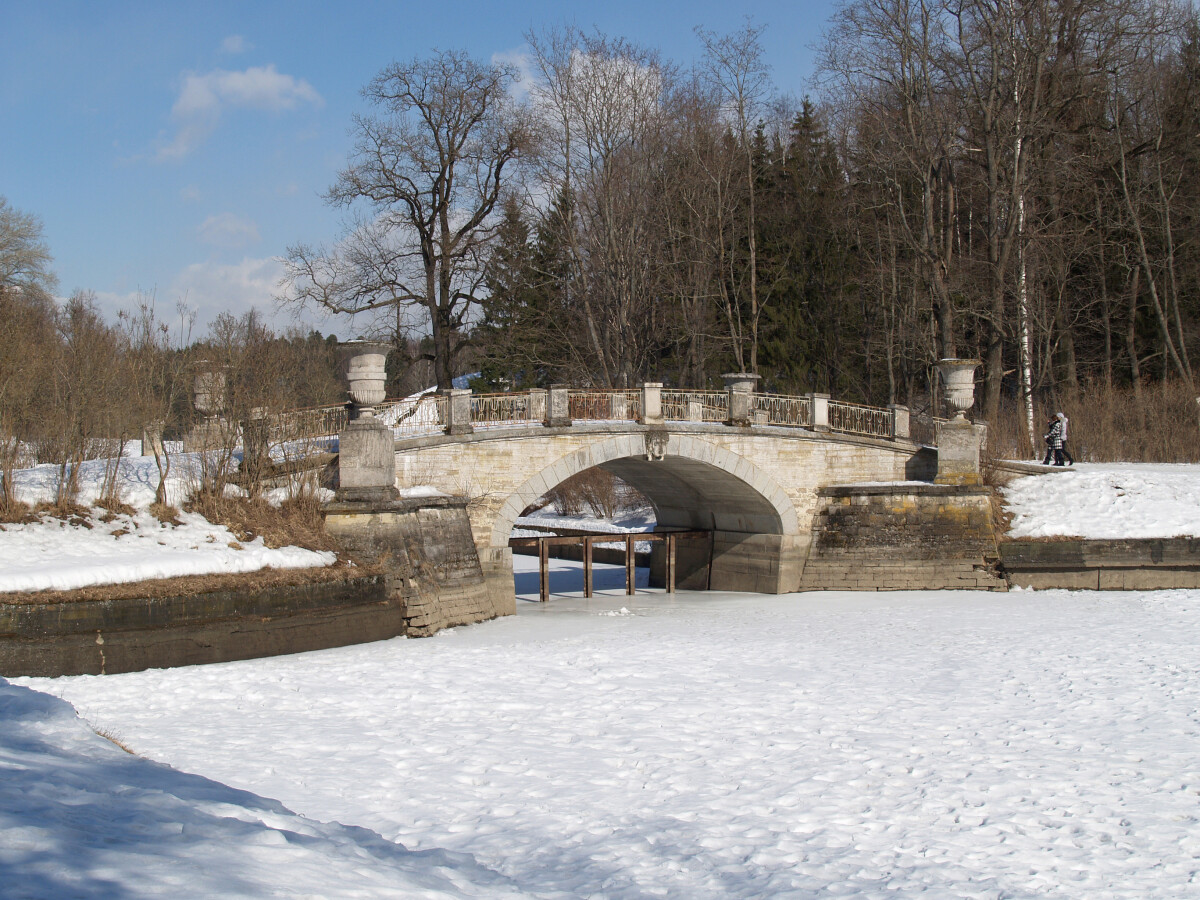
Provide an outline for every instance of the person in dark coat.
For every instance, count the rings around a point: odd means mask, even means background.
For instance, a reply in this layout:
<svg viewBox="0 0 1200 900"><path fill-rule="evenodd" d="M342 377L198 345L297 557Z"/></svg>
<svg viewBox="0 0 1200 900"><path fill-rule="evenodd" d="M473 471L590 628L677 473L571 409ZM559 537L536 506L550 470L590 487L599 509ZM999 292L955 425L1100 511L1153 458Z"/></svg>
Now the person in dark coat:
<svg viewBox="0 0 1200 900"><path fill-rule="evenodd" d="M1047 450L1043 465L1050 465L1052 458L1055 466L1073 465L1073 459L1067 451L1065 445L1067 432L1068 418L1060 411L1048 421L1048 430L1044 438L1047 443Z"/></svg>
<svg viewBox="0 0 1200 900"><path fill-rule="evenodd" d="M1057 417L1051 417L1047 423L1047 431L1044 437L1046 444L1046 451L1043 465L1050 465L1055 456L1056 447L1060 439L1061 425Z"/></svg>

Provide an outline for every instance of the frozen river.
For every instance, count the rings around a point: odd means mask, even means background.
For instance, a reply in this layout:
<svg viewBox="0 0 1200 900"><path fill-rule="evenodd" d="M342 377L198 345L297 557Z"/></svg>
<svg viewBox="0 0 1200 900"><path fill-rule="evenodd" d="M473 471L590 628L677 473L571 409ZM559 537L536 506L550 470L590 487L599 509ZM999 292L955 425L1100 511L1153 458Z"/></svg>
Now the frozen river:
<svg viewBox="0 0 1200 900"><path fill-rule="evenodd" d="M421 640L398 640L280 658L115 676L20 682L67 698L92 722L151 759L280 801L308 818L364 827L408 848L461 851L508 879L509 890L531 896L610 898L1040 897L1087 898L1197 897L1200 889L1200 592L1123 593L1067 592L746 595L641 593L631 597L614 588L592 600L561 596L544 605L519 599L519 615ZM579 574L558 563L555 590L568 590ZM342 868L325 893L354 897ZM536 577L517 575L521 596L536 596Z"/></svg>

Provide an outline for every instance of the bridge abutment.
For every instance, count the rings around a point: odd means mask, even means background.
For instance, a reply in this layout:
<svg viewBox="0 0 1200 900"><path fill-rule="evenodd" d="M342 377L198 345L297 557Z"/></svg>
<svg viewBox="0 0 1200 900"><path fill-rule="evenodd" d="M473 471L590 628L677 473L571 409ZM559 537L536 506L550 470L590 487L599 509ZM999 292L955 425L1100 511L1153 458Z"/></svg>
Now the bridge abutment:
<svg viewBox="0 0 1200 900"><path fill-rule="evenodd" d="M680 539L676 545L676 587L682 590L710 590L775 594L795 592L798 588L810 541L807 535L786 535L720 531L711 531L706 539ZM665 547L656 543L651 547L650 583L652 587L663 587L665 583Z"/></svg>

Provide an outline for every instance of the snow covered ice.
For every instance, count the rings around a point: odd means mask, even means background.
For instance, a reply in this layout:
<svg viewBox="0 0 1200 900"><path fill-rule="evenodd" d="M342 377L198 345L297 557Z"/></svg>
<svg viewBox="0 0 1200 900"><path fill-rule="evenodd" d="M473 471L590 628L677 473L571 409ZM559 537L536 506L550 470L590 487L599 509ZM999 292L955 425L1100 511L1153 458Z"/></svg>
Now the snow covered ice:
<svg viewBox="0 0 1200 900"><path fill-rule="evenodd" d="M712 898L1195 898L1200 892L1200 591L820 594L786 595L623 593L623 569L596 566L602 595L584 601L579 566L553 560L551 603L518 602L518 615L420 640L396 640L286 657L112 676L0 681L0 897L82 896L399 897ZM1019 522L1044 534L1100 528L1109 507L1134 530L1197 534L1200 508L1188 499L1200 479L1198 467L1090 467L1038 479L1024 500L1017 481L1007 495ZM117 737L143 758L125 756L46 693L67 700L97 729ZM517 557L519 596L536 594L535 559ZM1094 501L1093 475L1126 491Z"/></svg>
<svg viewBox="0 0 1200 900"><path fill-rule="evenodd" d="M1043 592L878 594L623 596L522 604L518 616L424 640L400 640L273 659L116 676L22 681L71 701L93 724L117 734L138 754L284 804L309 819L365 828L408 848L464 851L532 896L629 898L892 897L1192 897L1200 895L1200 591L1143 594Z"/></svg>
<svg viewBox="0 0 1200 900"><path fill-rule="evenodd" d="M0 680L0 867L0 897L10 900L61 898L251 897L312 898L498 898L523 896L462 854L410 852L362 828L308 821L275 802L127 754L89 729L65 702Z"/></svg>

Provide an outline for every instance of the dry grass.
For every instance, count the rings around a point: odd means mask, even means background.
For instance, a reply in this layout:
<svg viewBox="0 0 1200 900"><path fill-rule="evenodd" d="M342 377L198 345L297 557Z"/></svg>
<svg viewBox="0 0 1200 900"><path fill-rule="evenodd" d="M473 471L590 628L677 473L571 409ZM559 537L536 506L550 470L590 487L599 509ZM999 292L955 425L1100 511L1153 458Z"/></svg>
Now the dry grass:
<svg viewBox="0 0 1200 900"><path fill-rule="evenodd" d="M1140 402L1132 387L1109 388L1101 383L1085 384L1077 398L1052 407L1045 404L1035 407L1036 449L1030 446L1020 403L1016 400L1002 405L998 421L989 429L989 449L996 458L1032 459L1036 451L1039 462L1046 449L1041 441L1048 418L1061 409L1070 419L1068 448L1076 461L1180 463L1200 461L1200 405L1180 382L1168 381L1142 387Z"/></svg>
<svg viewBox="0 0 1200 900"><path fill-rule="evenodd" d="M0 593L0 603L10 604L91 602L136 599L156 599L191 596L224 591L260 592L274 588L334 582L378 574L378 569L341 562L332 566L308 569L267 569L246 573L185 576L115 584L98 585L66 591L55 590Z"/></svg>
<svg viewBox="0 0 1200 900"><path fill-rule="evenodd" d="M220 496L209 493L199 493L185 504L185 510L203 515L208 521L226 526L240 542L249 542L261 537L268 548L296 546L312 550L337 550L335 543L325 530L319 502L313 494L305 493L290 498L277 507L260 498L247 498Z"/></svg>
<svg viewBox="0 0 1200 900"><path fill-rule="evenodd" d="M94 733L113 744L126 753L130 755L136 756L133 750L128 747L117 735L108 729L100 728L93 728Z"/></svg>
<svg viewBox="0 0 1200 900"><path fill-rule="evenodd" d="M0 527L4 524L26 524L37 520L28 504L18 501L10 502L0 502Z"/></svg>
<svg viewBox="0 0 1200 900"><path fill-rule="evenodd" d="M168 526L177 527L183 524L179 517L179 508L168 504L152 503L147 510L161 523Z"/></svg>
<svg viewBox="0 0 1200 900"><path fill-rule="evenodd" d="M114 520L117 515L125 515L130 516L135 514L136 510L130 505L118 500L113 500L99 499L94 506L106 510L106 515L102 516L101 520L105 522L110 522Z"/></svg>

